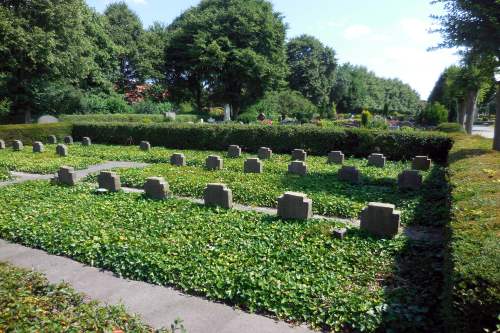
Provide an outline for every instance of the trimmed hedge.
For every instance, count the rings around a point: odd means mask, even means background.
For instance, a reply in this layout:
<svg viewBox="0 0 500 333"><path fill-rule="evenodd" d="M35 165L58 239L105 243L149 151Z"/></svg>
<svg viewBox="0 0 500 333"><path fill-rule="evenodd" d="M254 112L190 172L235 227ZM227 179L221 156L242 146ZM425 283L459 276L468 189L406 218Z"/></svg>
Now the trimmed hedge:
<svg viewBox="0 0 500 333"><path fill-rule="evenodd" d="M78 114L79 115L62 115L59 117L61 121L73 123L85 122L106 123L137 123L150 124L154 123L177 122L195 122L199 120L199 116L190 114L184 115L177 115L175 121L165 117L161 114L86 114L82 115Z"/></svg>
<svg viewBox="0 0 500 333"><path fill-rule="evenodd" d="M154 124L150 125L136 124L96 123L75 123L73 129L73 133L76 138L87 136L91 137L93 141L98 143L119 144L138 143L142 140L148 140L153 145L179 149L220 150L225 150L230 144L239 144L245 151L256 152L260 146L268 146L278 153L287 153L296 148L306 149L310 155L325 155L332 150L342 150L345 154L363 158L374 152L379 151L392 160L408 160L417 155L427 155L439 163L445 163L453 142L447 135L438 133L377 130L360 129L322 128L310 125L298 126L225 125L191 124Z"/></svg>
<svg viewBox="0 0 500 333"><path fill-rule="evenodd" d="M25 144L31 144L35 141L39 141L46 142L49 135L55 135L60 139L72 133L72 125L67 123L54 123L50 124L27 124L5 125L0 125L0 139L4 140L9 146L13 140L21 140Z"/></svg>

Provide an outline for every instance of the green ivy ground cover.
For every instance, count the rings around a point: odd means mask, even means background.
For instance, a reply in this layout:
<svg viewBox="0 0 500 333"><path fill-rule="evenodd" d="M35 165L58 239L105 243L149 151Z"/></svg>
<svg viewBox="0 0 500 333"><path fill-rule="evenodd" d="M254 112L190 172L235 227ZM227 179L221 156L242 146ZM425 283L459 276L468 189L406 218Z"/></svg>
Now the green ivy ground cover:
<svg viewBox="0 0 500 333"><path fill-rule="evenodd" d="M352 228L344 240L333 239L329 229L340 224L330 221L282 221L277 218L251 212L211 209L182 200L153 201L136 194L119 193L99 196L93 193L91 185L84 183L74 187L63 187L44 182L32 182L3 188L0 192L0 237L45 250L53 254L69 256L81 262L113 271L121 276L164 285L172 285L186 292L237 305L247 310L272 314L280 318L297 322L306 322L312 326L339 330L352 328L371 331L384 325L387 309L394 309L391 290L385 287L385 283L392 280L396 257L409 241L402 236L392 240L376 240ZM403 288L396 288L399 299L412 292Z"/></svg>
<svg viewBox="0 0 500 333"><path fill-rule="evenodd" d="M264 174L243 174L243 163L246 158L252 156L247 154L235 159L228 158L226 152L198 151L188 150L182 151L186 156L188 166L179 168L168 164L171 154L178 151L157 147L148 152L141 151L135 146L117 146L95 145L87 147L76 144L70 146L70 156L65 158L55 156L53 145L47 145L44 153L34 155L28 147L23 152L0 151L0 165L13 170L42 173L56 172L60 165L67 165L79 168L109 160L148 162L153 165L144 169L118 169L125 186L142 187L147 177L162 176L168 181L174 194L182 196L202 197L206 184L216 182L225 183L232 189L235 202L258 206L276 207L278 197L286 191L297 191L306 193L313 201L314 212L318 214L350 218L357 217L369 201L392 203L402 211L402 223L407 224L436 224L437 219L433 216L427 216L431 211L426 203L438 202L433 198L426 200L429 195L433 196L436 188L431 188L434 173L444 170L439 166L435 166L432 172L424 172L425 185L423 191L399 191L396 182L397 176L401 171L410 167L409 162L388 162L384 169L368 166L365 159L348 158L344 164L358 166L363 176L363 184L351 185L338 179L337 172L340 166L326 163L326 157L310 156L307 161L309 172L307 176L303 177L287 174L287 167L290 162L290 155L274 155L272 160L264 161ZM224 158L224 171L209 171L205 169L205 158L211 154L217 154Z"/></svg>
<svg viewBox="0 0 500 333"><path fill-rule="evenodd" d="M0 262L0 332L110 332L115 331L138 332L167 332L180 331L174 326L173 330L154 330L141 323L138 317L128 315L122 306L101 306L95 302L84 302L83 295L79 294L69 286L64 284L53 285L48 283L42 274L14 267Z"/></svg>

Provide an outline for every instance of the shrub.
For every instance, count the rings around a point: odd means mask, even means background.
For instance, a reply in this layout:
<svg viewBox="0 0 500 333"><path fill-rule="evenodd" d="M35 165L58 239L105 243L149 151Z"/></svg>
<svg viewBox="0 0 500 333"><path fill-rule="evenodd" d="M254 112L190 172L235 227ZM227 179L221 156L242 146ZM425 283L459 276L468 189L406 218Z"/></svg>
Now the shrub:
<svg viewBox="0 0 500 333"><path fill-rule="evenodd" d="M79 123L74 125L74 137L90 136L96 142L118 144L124 144L132 137L136 143L142 140L148 140L154 145L180 149L221 150L226 150L229 145L237 143L249 151L257 151L260 146L268 146L278 153L287 153L296 148L304 148L312 155L325 155L332 150L341 150L348 155L363 157L378 149L390 159L395 160L405 160L410 159L417 155L428 155L437 162L441 163L446 162L448 152L452 145L452 140L446 135L433 132L407 132L361 129L354 128L350 129L322 128L313 125L293 126L274 126L240 125L236 124L207 126L195 124L158 124L152 125L99 123Z"/></svg>
<svg viewBox="0 0 500 333"><path fill-rule="evenodd" d="M115 94L108 95L102 94L88 94L83 97L80 104L80 108L79 112L69 112L63 114L79 113L88 114L111 113L115 113L119 114L124 113L133 113L133 108L129 105L127 103L121 95Z"/></svg>
<svg viewBox="0 0 500 333"><path fill-rule="evenodd" d="M184 102L179 104L179 113L184 114L189 114L194 113L195 109L193 105L191 103L187 102Z"/></svg>
<svg viewBox="0 0 500 333"><path fill-rule="evenodd" d="M33 94L32 98L34 110L34 113L41 114L66 114L79 113L80 111L83 95L82 91L68 84L60 82L49 82L51 81L38 84L33 88Z"/></svg>
<svg viewBox="0 0 500 333"><path fill-rule="evenodd" d="M247 109L246 112L253 114L258 114L263 113L268 118L276 118L277 114L286 119L287 117L294 118L302 122L310 121L314 114L318 112L318 110L311 102L296 91L285 90L285 91L267 93L264 98L258 101Z"/></svg>
<svg viewBox="0 0 500 333"><path fill-rule="evenodd" d="M442 123L437 126L436 130L448 133L463 133L465 132L461 125L457 123Z"/></svg>
<svg viewBox="0 0 500 333"><path fill-rule="evenodd" d="M248 111L238 115L237 120L247 124L249 123L256 122L259 114L254 112L255 111Z"/></svg>
<svg viewBox="0 0 500 333"><path fill-rule="evenodd" d="M64 121L72 123L79 122L94 122L98 123L103 122L110 122L143 123L152 123L170 121L170 119L166 119L163 115L153 114L88 114L84 115L62 115L59 117L61 121Z"/></svg>
<svg viewBox="0 0 500 333"><path fill-rule="evenodd" d="M436 102L427 105L425 109L420 112L417 116L417 120L420 124L425 125L429 125L434 126L447 121L448 119L448 111L443 105L438 102Z"/></svg>
<svg viewBox="0 0 500 333"><path fill-rule="evenodd" d="M367 110L363 110L361 114L361 123L363 127L368 127L370 121L372 117L371 113Z"/></svg>
<svg viewBox="0 0 500 333"><path fill-rule="evenodd" d="M10 113L11 101L7 99L0 99L0 123L2 123Z"/></svg>
<svg viewBox="0 0 500 333"><path fill-rule="evenodd" d="M224 119L225 112L224 108L220 107L213 107L208 109L208 113L209 117L213 118L217 120L221 120Z"/></svg>
<svg viewBox="0 0 500 333"><path fill-rule="evenodd" d="M31 144L35 141L46 141L49 135L56 135L57 137L62 139L64 136L71 135L72 129L72 125L67 123L57 123L53 124L33 124L11 125L0 125L0 139L2 139L9 143L14 140L21 140L25 144Z"/></svg>
<svg viewBox="0 0 500 333"><path fill-rule="evenodd" d="M165 102L159 103L147 100L139 102L133 105L134 112L140 114L162 114L166 112L170 112L173 110L173 106L170 102Z"/></svg>
<svg viewBox="0 0 500 333"><path fill-rule="evenodd" d="M388 127L386 119L384 117L377 115L375 116L374 116L370 122L369 122L367 127L372 128L383 129L387 129Z"/></svg>

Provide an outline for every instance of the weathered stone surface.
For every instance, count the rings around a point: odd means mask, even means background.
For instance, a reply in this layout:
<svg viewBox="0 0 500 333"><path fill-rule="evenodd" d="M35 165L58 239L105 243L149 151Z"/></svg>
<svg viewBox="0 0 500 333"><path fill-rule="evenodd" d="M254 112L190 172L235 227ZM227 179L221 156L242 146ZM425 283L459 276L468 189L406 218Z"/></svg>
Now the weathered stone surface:
<svg viewBox="0 0 500 333"><path fill-rule="evenodd" d="M307 174L307 166L305 162L301 161L293 161L289 164L288 169L288 173L293 174L304 176Z"/></svg>
<svg viewBox="0 0 500 333"><path fill-rule="evenodd" d="M91 146L92 143L90 138L88 137L83 137L82 140L82 145L85 146Z"/></svg>
<svg viewBox="0 0 500 333"><path fill-rule="evenodd" d="M412 168L413 170L417 170L426 171L430 169L432 161L426 156L416 156L412 161Z"/></svg>
<svg viewBox="0 0 500 333"><path fill-rule="evenodd" d="M271 149L266 147L260 147L258 151L258 158L262 160L267 159L271 159L273 154Z"/></svg>
<svg viewBox="0 0 500 333"><path fill-rule="evenodd" d="M147 141L141 141L139 146L140 150L145 151L149 151L151 148L151 144Z"/></svg>
<svg viewBox="0 0 500 333"><path fill-rule="evenodd" d="M165 181L163 177L151 177L147 179L144 185L145 194L150 198L158 200L162 200L168 198L169 192L169 184Z"/></svg>
<svg viewBox="0 0 500 333"><path fill-rule="evenodd" d="M206 162L206 168L209 170L219 170L223 169L223 159L220 157L216 155L211 155L207 157Z"/></svg>
<svg viewBox="0 0 500 333"><path fill-rule="evenodd" d="M70 185L68 186L73 186L75 185L77 181L77 177L73 167L63 166L61 166L57 174L57 182L61 184Z"/></svg>
<svg viewBox="0 0 500 333"><path fill-rule="evenodd" d="M308 198L306 194L294 192L285 192L282 196L278 198L278 217L285 219L308 219L312 217L312 200Z"/></svg>
<svg viewBox="0 0 500 333"><path fill-rule="evenodd" d="M230 145L228 149L228 157L232 158L236 158L240 157L242 152L241 148L237 145Z"/></svg>
<svg viewBox="0 0 500 333"><path fill-rule="evenodd" d="M307 153L302 149L294 149L291 154L294 161L306 161L307 155Z"/></svg>
<svg viewBox="0 0 500 333"><path fill-rule="evenodd" d="M336 228L332 230L332 236L335 238L340 239L344 239L345 236L347 232L347 229L345 228Z"/></svg>
<svg viewBox="0 0 500 333"><path fill-rule="evenodd" d="M57 144L57 137L54 135L50 135L48 138L48 143L51 144Z"/></svg>
<svg viewBox="0 0 500 333"><path fill-rule="evenodd" d="M343 166L338 172L338 176L340 180L347 181L356 184L361 182L361 175L359 171L353 166Z"/></svg>
<svg viewBox="0 0 500 333"><path fill-rule="evenodd" d="M385 167L386 159L386 157L382 154L376 153L372 153L368 158L368 165L382 168Z"/></svg>
<svg viewBox="0 0 500 333"><path fill-rule="evenodd" d="M58 144L56 147L56 154L62 157L64 157L68 156L68 147L66 145L62 144Z"/></svg>
<svg viewBox="0 0 500 333"><path fill-rule="evenodd" d="M99 188L103 188L106 189L111 192L115 192L120 190L121 189L121 185L120 176L114 172L108 171L101 171L99 175L97 181L98 179Z"/></svg>
<svg viewBox="0 0 500 333"><path fill-rule="evenodd" d="M170 161L171 165L181 166L185 166L186 164L186 159L184 154L180 153L175 153L171 156Z"/></svg>
<svg viewBox="0 0 500 333"><path fill-rule="evenodd" d="M344 160L344 154L340 151L330 151L328 155L328 163L333 164L343 164Z"/></svg>
<svg viewBox="0 0 500 333"><path fill-rule="evenodd" d="M232 192L225 184L211 183L213 184L208 184L204 191L204 199L205 205L210 206L219 206L227 209L232 208L233 204L232 197Z"/></svg>
<svg viewBox="0 0 500 333"><path fill-rule="evenodd" d="M43 143L39 141L35 141L33 144L32 148L34 153L40 153L44 151L44 147Z"/></svg>
<svg viewBox="0 0 500 333"><path fill-rule="evenodd" d="M24 147L22 141L18 140L14 140L13 142L13 146L12 147L14 151L20 151L24 149Z"/></svg>
<svg viewBox="0 0 500 333"><path fill-rule="evenodd" d="M418 170L406 170L399 174L398 177L398 185L400 189L406 189L417 190L421 188L423 180L422 181L422 176Z"/></svg>
<svg viewBox="0 0 500 333"><path fill-rule="evenodd" d="M262 163L259 158L248 158L244 163L244 173L262 173L263 171L263 167Z"/></svg>
<svg viewBox="0 0 500 333"><path fill-rule="evenodd" d="M64 143L68 145L73 144L73 140L72 136L65 136L64 139Z"/></svg>
<svg viewBox="0 0 500 333"><path fill-rule="evenodd" d="M360 221L361 219L360 229L365 230L374 235L386 238L392 238L398 233L400 224L400 212L396 210L394 205L390 204L372 202L360 213Z"/></svg>
<svg viewBox="0 0 500 333"><path fill-rule="evenodd" d="M59 121L59 119L53 116L49 115L44 115L40 117L39 117L37 121L38 124L43 124L58 123Z"/></svg>
<svg viewBox="0 0 500 333"><path fill-rule="evenodd" d="M0 140L0 149L5 149L6 147L5 141L4 140Z"/></svg>

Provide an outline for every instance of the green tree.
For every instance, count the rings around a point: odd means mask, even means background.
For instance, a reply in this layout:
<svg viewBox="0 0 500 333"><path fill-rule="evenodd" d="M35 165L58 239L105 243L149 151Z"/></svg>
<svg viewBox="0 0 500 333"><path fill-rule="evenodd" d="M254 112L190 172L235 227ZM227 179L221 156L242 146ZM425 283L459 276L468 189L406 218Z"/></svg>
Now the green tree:
<svg viewBox="0 0 500 333"><path fill-rule="evenodd" d="M432 103L428 103L424 110L421 111L417 116L417 120L420 124L425 125L435 126L447 121L448 115L448 111L443 105L438 102L434 102Z"/></svg>
<svg viewBox="0 0 500 333"><path fill-rule="evenodd" d="M314 37L306 35L291 39L287 45L287 62L290 69L290 74L288 78L290 88L300 92L305 97L318 107L325 108L331 107L330 93L335 80L335 71L337 63L334 50L323 45L319 40Z"/></svg>
<svg viewBox="0 0 500 333"><path fill-rule="evenodd" d="M31 121L31 113L34 109L33 94L42 85L49 81L57 81L84 89L99 89L107 91L111 89L110 79L112 79L116 63L114 59L115 46L106 33L101 17L88 7L83 0L21 0L17 1L0 1L0 73L6 89L1 89L12 103L11 110L16 114L24 113L25 122Z"/></svg>
<svg viewBox="0 0 500 333"><path fill-rule="evenodd" d="M142 24L137 14L130 10L125 2L116 2L108 5L104 12L107 24L107 28L110 36L118 48L117 56L120 68L116 84L119 91L123 92L134 88L136 84L144 82L145 78L144 72L140 71L141 65L141 59L139 50L139 46L144 33Z"/></svg>
<svg viewBox="0 0 500 333"><path fill-rule="evenodd" d="M168 38L168 31L166 26L158 22L156 22L142 33L138 43L139 60L137 64L137 71L143 79L150 80L157 84L165 81L165 48Z"/></svg>
<svg viewBox="0 0 500 333"><path fill-rule="evenodd" d="M277 89L284 85L287 70L284 43L285 39L285 25L280 14L275 12L270 2L263 0L203 0L199 5L186 11L169 26L169 36L166 49L166 80L170 93L176 99L193 99L200 111L203 107L205 97L210 103L223 104L227 103L232 106L233 116L237 116L242 106L249 105L269 91Z"/></svg>
<svg viewBox="0 0 500 333"><path fill-rule="evenodd" d="M472 0L436 0L433 2L445 4L444 5L446 11L445 15L433 17L440 23L440 27L437 31L441 33L444 39L437 47L464 47L467 53L476 54L483 58L490 58L490 61L483 61L483 69L491 71L492 76L494 71L498 71L500 59L500 19L500 0L484 0L480 1ZM500 151L500 81L496 82L497 91L496 95L497 103L495 131L495 135L493 143L493 149Z"/></svg>

